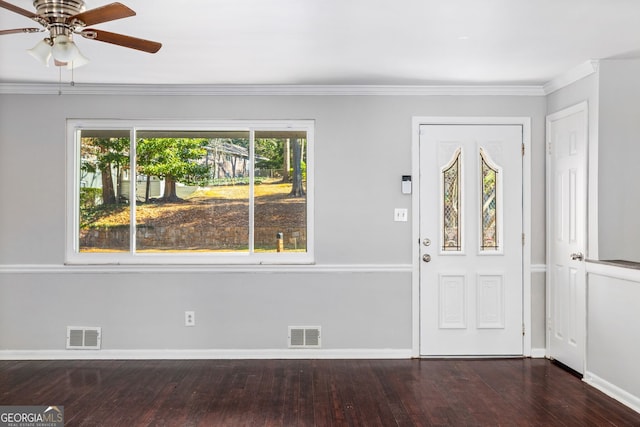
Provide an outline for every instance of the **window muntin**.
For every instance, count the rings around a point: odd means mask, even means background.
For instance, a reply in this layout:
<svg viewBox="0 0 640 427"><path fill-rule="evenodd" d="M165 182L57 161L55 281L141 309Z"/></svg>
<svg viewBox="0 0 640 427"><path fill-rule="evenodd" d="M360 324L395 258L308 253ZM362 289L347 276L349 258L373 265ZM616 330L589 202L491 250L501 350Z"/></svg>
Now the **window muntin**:
<svg viewBox="0 0 640 427"><path fill-rule="evenodd" d="M213 122L209 128L185 126L179 121L174 128L132 124L130 128L113 128L113 123L104 121L70 121L69 126L74 148L74 180L71 186L74 213L66 260L71 263L129 262L134 263L293 263L313 261L310 199L314 188L309 185L313 123L309 121L248 123L239 129L237 121L227 128ZM111 158L101 158L95 141L98 137L116 147ZM116 178L112 189L106 190L102 183L102 171ZM116 197L106 204L101 194L114 192ZM113 158L119 160L99 169L90 164L106 163Z"/></svg>

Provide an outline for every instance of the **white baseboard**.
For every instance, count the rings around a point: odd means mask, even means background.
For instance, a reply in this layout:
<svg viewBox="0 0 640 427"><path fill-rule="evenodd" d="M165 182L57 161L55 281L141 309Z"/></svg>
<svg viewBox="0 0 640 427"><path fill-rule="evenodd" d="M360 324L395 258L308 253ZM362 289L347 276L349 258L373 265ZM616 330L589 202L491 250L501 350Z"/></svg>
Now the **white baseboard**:
<svg viewBox="0 0 640 427"><path fill-rule="evenodd" d="M411 358L411 349L319 349L287 349L239 350L235 349L225 350L214 349L192 350L154 349L150 350L0 350L0 360L164 360L197 359L407 359Z"/></svg>
<svg viewBox="0 0 640 427"><path fill-rule="evenodd" d="M639 413L640 413L640 397L632 395L632 394L609 382L599 377L591 372L586 371L582 379L588 384L620 402Z"/></svg>
<svg viewBox="0 0 640 427"><path fill-rule="evenodd" d="M546 356L546 348L532 348L531 351L531 358L545 358Z"/></svg>
<svg viewBox="0 0 640 427"><path fill-rule="evenodd" d="M164 360L213 359L351 359L409 359L413 357L411 349L318 349L276 349L242 350L233 349L227 350L216 349L194 350L168 349L152 349L150 350L0 350L0 360ZM546 358L546 348L532 348L530 358Z"/></svg>

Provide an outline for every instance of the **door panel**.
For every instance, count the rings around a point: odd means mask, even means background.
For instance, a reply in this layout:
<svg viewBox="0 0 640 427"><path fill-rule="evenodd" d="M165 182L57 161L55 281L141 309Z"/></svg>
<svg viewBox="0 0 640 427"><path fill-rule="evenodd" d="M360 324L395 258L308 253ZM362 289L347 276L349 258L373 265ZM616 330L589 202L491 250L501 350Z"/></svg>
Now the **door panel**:
<svg viewBox="0 0 640 427"><path fill-rule="evenodd" d="M477 283L478 285L478 314L477 325L478 329L504 328L504 319L505 315L504 304L504 298L503 275L478 275Z"/></svg>
<svg viewBox="0 0 640 427"><path fill-rule="evenodd" d="M586 105L582 104L549 116L547 120L547 127L549 148L550 190L549 200L553 201L551 208L549 259L550 264L548 314L547 321L549 344L549 356L559 361L580 373L584 373L584 360L586 329L586 277L584 261L584 254L586 239L586 184L587 112Z"/></svg>
<svg viewBox="0 0 640 427"><path fill-rule="evenodd" d="M438 326L442 329L465 329L467 326L466 311L467 294L466 287L466 279L464 275L439 275L439 294L440 298L439 305L440 321Z"/></svg>
<svg viewBox="0 0 640 427"><path fill-rule="evenodd" d="M421 255L429 255L428 262L420 262L420 354L431 356L523 355L522 314L522 125L422 125L420 129L420 217Z"/></svg>

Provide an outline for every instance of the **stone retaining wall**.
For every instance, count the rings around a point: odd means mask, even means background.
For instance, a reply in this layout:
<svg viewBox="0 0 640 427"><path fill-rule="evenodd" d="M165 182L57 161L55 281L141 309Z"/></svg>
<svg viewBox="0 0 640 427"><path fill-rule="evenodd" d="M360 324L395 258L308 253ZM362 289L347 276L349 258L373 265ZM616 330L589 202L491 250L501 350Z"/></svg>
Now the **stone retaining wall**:
<svg viewBox="0 0 640 427"><path fill-rule="evenodd" d="M140 227L137 229L136 244L138 250L153 249L178 250L233 250L246 249L248 245L248 227L231 227L210 229L204 230L198 227ZM129 227L114 227L105 229L80 230L80 249L87 250L105 249L114 250L127 250L129 246ZM255 247L259 249L275 250L277 246L277 233L283 233L285 250L306 249L306 228L298 227L260 227L255 229Z"/></svg>

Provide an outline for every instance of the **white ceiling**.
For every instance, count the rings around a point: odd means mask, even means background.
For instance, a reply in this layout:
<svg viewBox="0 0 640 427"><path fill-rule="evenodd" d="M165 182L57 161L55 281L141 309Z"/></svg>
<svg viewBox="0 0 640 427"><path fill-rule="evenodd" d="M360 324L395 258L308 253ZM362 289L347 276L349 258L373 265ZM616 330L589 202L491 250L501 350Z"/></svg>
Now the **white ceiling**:
<svg viewBox="0 0 640 427"><path fill-rule="evenodd" d="M96 28L163 42L163 48L155 55L76 37L76 44L91 63L74 71L75 82L125 84L225 84L352 85L426 85L441 84L540 85L587 60L617 57L640 57L640 0L366 0L120 0L137 12L137 16L100 24ZM0 35L0 83L53 82L70 79L70 71L44 67L25 52L44 37L40 34ZM34 21L0 8L0 29L38 26ZM9 0L13 4L33 11L32 0ZM87 10L106 4L111 0L86 0Z"/></svg>

